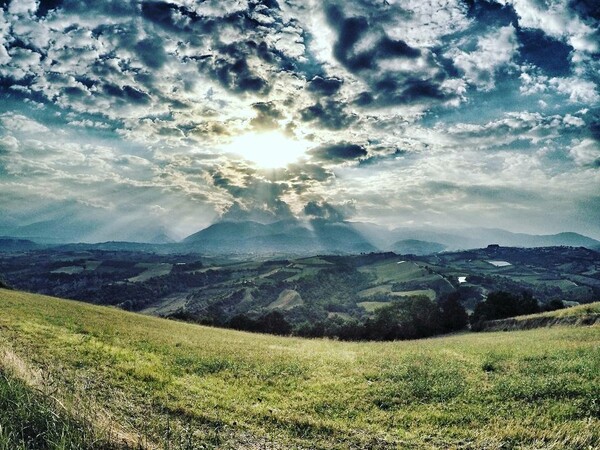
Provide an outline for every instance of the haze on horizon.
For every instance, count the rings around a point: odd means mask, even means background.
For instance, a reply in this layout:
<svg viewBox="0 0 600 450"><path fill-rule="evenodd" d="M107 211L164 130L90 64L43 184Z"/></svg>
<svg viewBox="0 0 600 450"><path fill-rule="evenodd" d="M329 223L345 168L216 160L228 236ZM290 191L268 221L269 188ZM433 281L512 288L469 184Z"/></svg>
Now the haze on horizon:
<svg viewBox="0 0 600 450"><path fill-rule="evenodd" d="M600 239L600 7L596 0L355 0L351 1L255 0L176 0L164 1L0 0L0 236L29 226L51 235L59 228L77 240L140 240L163 232L178 239L221 219L268 221L292 218L363 221L389 226L492 227L531 233L579 232Z"/></svg>

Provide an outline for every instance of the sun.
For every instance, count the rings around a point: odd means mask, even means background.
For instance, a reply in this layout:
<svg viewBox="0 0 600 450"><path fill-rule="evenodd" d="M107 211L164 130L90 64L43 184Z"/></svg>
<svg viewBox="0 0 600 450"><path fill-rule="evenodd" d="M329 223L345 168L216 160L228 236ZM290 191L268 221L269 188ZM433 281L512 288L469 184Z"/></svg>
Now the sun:
<svg viewBox="0 0 600 450"><path fill-rule="evenodd" d="M311 144L306 141L289 137L280 132L257 132L245 134L235 137L224 149L229 152L236 154L253 163L260 168L269 169L281 168L295 162L305 155Z"/></svg>

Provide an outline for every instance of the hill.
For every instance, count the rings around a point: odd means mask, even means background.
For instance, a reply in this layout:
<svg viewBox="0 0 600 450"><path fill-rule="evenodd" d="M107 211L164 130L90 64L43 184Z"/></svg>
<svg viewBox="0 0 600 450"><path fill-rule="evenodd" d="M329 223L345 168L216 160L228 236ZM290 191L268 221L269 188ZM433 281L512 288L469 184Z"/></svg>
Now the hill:
<svg viewBox="0 0 600 450"><path fill-rule="evenodd" d="M439 302L451 294L457 294L462 305L471 311L491 292L504 291L519 295L524 291L530 292L544 309L554 299L584 303L600 299L600 253L583 248L555 247L528 249L493 246L482 249L458 252L445 252L422 256L373 253L358 255L328 255L282 258L212 257L194 254L162 254L141 250L140 243L123 252L108 243L101 248L82 248L76 245L24 252L0 253L0 277L15 289L109 305L157 315L171 315L206 324L225 326L235 318L258 320L276 308L296 332L304 328L304 335L313 337L325 335L335 336L341 322L367 321L376 309L400 298L421 295ZM302 300L287 303L285 308L271 307L287 291L295 291ZM319 326L307 329L306 324Z"/></svg>
<svg viewBox="0 0 600 450"><path fill-rule="evenodd" d="M482 331L507 331L520 330L551 326L564 325L592 325L600 322L600 302L596 302L589 304L576 306L564 309L536 314L519 316L511 318L484 322Z"/></svg>
<svg viewBox="0 0 600 450"><path fill-rule="evenodd" d="M414 239L406 239L404 240L400 240L393 244L391 250L399 254L427 255L441 252L445 250L445 245L440 244L433 242L422 241Z"/></svg>
<svg viewBox="0 0 600 450"><path fill-rule="evenodd" d="M585 247L589 249L596 249L600 245L600 241L591 238L574 232L564 232L556 234L542 235L536 235L524 233L516 233L496 228L475 228L453 229L433 227L422 227L418 228L402 227L391 229L367 223L353 222L352 226L381 250L393 250L396 242L418 240L444 246L448 250L461 250L485 247L490 244L498 244L502 246L531 248L533 247L562 246Z"/></svg>
<svg viewBox="0 0 600 450"><path fill-rule="evenodd" d="M0 371L25 380L30 388L50 392L69 411L94 411L84 417L97 427L117 430L114 435L134 436L143 448L284 448L356 449L361 448L559 448L584 449L600 447L600 413L596 399L600 397L600 327L557 327L507 333L466 334L426 340L383 343L357 343L277 337L204 327L133 314L115 309L0 289Z"/></svg>

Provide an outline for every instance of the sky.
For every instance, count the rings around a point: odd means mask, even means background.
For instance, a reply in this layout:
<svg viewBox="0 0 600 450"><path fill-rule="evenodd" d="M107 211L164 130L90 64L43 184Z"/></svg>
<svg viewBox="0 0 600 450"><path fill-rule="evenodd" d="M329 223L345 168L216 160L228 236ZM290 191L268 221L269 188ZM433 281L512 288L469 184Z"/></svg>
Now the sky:
<svg viewBox="0 0 600 450"><path fill-rule="evenodd" d="M250 0L138 0L0 0L0 235L28 229L33 233L63 233L75 240L144 240L162 232L176 240L220 220L324 219L370 222L389 227L497 227L519 232L552 233L569 230L600 238L600 4L595 0Z"/></svg>

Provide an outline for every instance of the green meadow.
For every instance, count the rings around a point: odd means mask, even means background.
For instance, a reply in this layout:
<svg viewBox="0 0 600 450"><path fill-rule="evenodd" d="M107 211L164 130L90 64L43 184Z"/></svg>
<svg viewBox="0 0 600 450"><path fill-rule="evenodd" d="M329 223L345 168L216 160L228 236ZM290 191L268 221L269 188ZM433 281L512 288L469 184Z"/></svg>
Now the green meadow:
<svg viewBox="0 0 600 450"><path fill-rule="evenodd" d="M205 327L129 313L115 309L0 289L0 401L43 417L51 416L66 427L38 433L49 438L37 447L22 446L18 438L42 419L29 425L6 411L0 412L0 448L37 448L64 449L89 447L69 446L69 439L96 439L108 448L198 449L203 448L298 449L449 449L600 449L600 326L555 327L513 332L467 333L415 341L366 343L280 337Z"/></svg>

